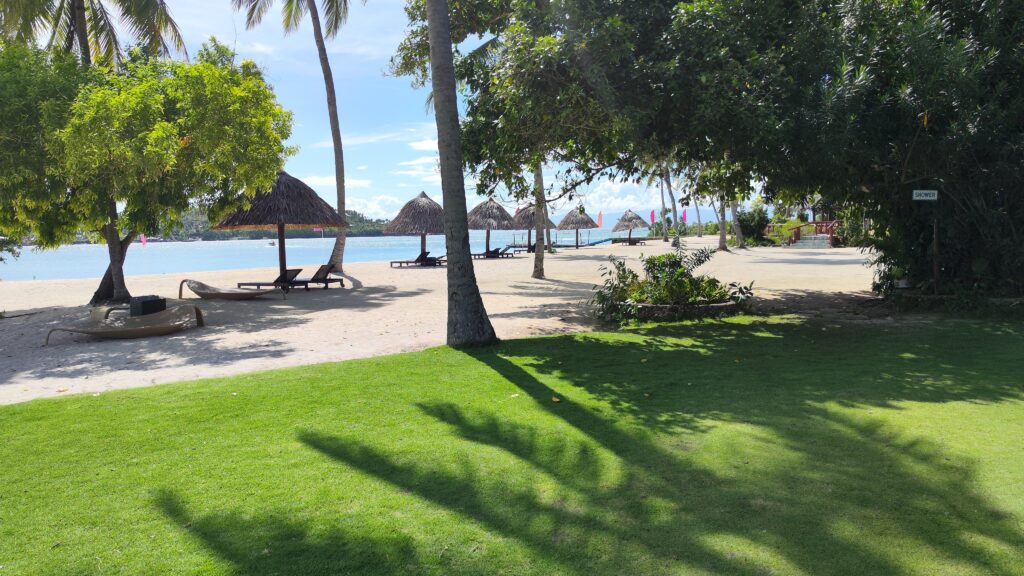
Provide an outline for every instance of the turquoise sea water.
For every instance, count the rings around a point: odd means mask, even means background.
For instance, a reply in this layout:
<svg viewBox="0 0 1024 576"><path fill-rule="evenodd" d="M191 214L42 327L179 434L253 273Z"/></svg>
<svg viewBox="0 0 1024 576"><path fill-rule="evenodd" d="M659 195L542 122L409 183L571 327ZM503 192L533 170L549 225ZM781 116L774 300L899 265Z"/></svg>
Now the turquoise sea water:
<svg viewBox="0 0 1024 576"><path fill-rule="evenodd" d="M234 240L203 242L151 242L144 246L136 242L129 249L125 265L126 275L136 275L266 267L277 267L277 248L265 240ZM0 280L62 279L73 278L99 278L105 271L108 259L105 245L73 245L51 250L41 250L29 247L22 249L20 258L10 258L0 265ZM345 262L363 262L414 258L419 254L420 237L358 237L347 239ZM333 237L319 239L289 239L286 244L288 262L300 265L326 262L333 246ZM491 238L491 248L504 246L511 242L525 243L525 232L493 231ZM428 236L427 248L433 255L444 255L444 236ZM608 238L612 234L607 230L585 230L580 233L582 242ZM484 251L485 235L484 231L471 231L471 246L474 252ZM574 243L574 233L552 231L557 242Z"/></svg>

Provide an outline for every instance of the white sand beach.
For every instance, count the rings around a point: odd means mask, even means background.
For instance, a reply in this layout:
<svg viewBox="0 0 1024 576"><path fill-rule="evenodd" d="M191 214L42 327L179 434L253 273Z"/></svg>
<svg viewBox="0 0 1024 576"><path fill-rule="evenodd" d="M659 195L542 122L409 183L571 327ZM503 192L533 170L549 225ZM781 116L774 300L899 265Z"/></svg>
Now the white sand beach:
<svg viewBox="0 0 1024 576"><path fill-rule="evenodd" d="M100 393L110 390L417 350L445 343L445 269L391 269L386 262L346 264L346 288L290 292L286 300L275 296L248 302L200 301L185 290L185 301L198 304L206 314L207 327L149 339L104 341L84 336L56 332L49 346L43 345L48 329L82 322L89 314L86 304L99 279L0 282L0 308L6 316L0 323L0 405L74 393ZM576 250L564 250L546 257L547 280L530 279L534 257L523 254L514 259L475 260L475 269L486 306L499 337L511 338L585 330L594 326L585 304L609 255L624 257L635 267L640 256L668 251L668 245L656 240L637 247L604 245ZM840 304L848 297L867 298L873 272L865 266L865 255L856 249L800 250L780 248L758 248L718 254L704 269L724 282L754 280L756 294L763 305L784 302L791 308L805 304L810 312L830 301ZM187 277L230 288L238 281L273 279L277 268L258 269L128 277L128 286L134 295L155 294L176 299L179 280ZM688 247L711 245L715 238L687 239ZM317 266L305 265L307 275Z"/></svg>

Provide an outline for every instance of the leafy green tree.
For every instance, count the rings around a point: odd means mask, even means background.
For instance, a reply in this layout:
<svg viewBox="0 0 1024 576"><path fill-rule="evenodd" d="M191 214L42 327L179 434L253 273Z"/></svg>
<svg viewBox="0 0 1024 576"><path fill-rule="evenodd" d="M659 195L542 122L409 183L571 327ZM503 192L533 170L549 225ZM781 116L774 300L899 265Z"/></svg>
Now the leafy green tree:
<svg viewBox="0 0 1024 576"><path fill-rule="evenodd" d="M68 187L66 180L54 169L49 147L54 129L64 125L72 104L83 84L91 80L92 75L71 56L64 54L52 55L25 42L13 41L0 44L0 236L23 239L32 231L31 221L35 220L38 227L47 230L58 228L74 228L74 224L63 221L74 217L60 210L58 205L66 199ZM33 218L48 201L59 203L46 219L40 220Z"/></svg>
<svg viewBox="0 0 1024 576"><path fill-rule="evenodd" d="M283 26L286 34L297 30L307 13L311 22L325 85L328 111L334 155L337 210L342 215L346 214L346 200L344 154L339 121L337 99L331 66L326 49L325 38L334 38L347 19L349 4L348 0L321 0L321 7L326 18L326 26L322 26L319 11L315 0L284 0L282 5ZM273 4L273 0L232 0L234 8L246 11L248 29L260 24L263 17ZM337 231L335 243L330 258L330 263L335 265L338 271L342 271L346 238L346 227L339 227Z"/></svg>
<svg viewBox="0 0 1024 576"><path fill-rule="evenodd" d="M94 63L112 65L120 62L123 57L121 40L118 34L120 28L129 32L134 43L155 55L167 55L173 50L185 53L184 41L165 0L5 0L0 6L0 35L25 40L34 40L41 31L49 31L48 46L70 53L77 52L83 64L88 66ZM120 15L120 26L113 20L112 11Z"/></svg>
<svg viewBox="0 0 1024 576"><path fill-rule="evenodd" d="M32 230L41 246L52 247L72 241L80 228L99 235L107 245L110 261L108 272L93 298L93 302L122 301L130 297L122 267L129 246L139 233L157 234L175 229L190 208L202 207L213 219L242 203L258 189L269 187L289 150L283 143L290 133L291 116L281 108L258 68L247 60L238 65L231 50L213 41L202 48L195 64L148 59L138 51L132 52L122 72L106 74L82 86L63 119L43 113L36 128L45 140L44 174L54 175L58 184L4 194L5 208L18 215L16 224Z"/></svg>

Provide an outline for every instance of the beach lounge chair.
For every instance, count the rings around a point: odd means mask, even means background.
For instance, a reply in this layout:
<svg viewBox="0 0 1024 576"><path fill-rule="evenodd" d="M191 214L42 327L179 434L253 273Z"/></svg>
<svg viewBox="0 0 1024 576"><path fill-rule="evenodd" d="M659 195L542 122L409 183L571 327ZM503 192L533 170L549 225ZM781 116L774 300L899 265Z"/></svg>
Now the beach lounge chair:
<svg viewBox="0 0 1024 576"><path fill-rule="evenodd" d="M261 288L265 286L272 286L286 291L292 286L291 282L295 280L297 276L301 273L301 269L287 269L284 275L279 275L273 282L242 282L237 284L237 288L250 287L257 288Z"/></svg>
<svg viewBox="0 0 1024 576"><path fill-rule="evenodd" d="M99 308L91 311L89 320L82 326L52 328L47 334L44 345L48 345L52 334L58 331L88 335L105 339L131 339L171 334L194 326L201 327L205 325L201 309L194 305L179 305L156 313L140 316L129 316L119 315L111 316L111 312L121 308Z"/></svg>
<svg viewBox="0 0 1024 576"><path fill-rule="evenodd" d="M515 256L511 246L507 246L501 250L495 249L495 258L514 258Z"/></svg>
<svg viewBox="0 0 1024 576"><path fill-rule="evenodd" d="M202 299L211 300L248 300L272 294L281 293L285 297L285 291L278 288L265 289L227 288L220 288L209 285L199 281L184 279L179 285L179 299L183 299L183 288L186 284L190 289L193 292Z"/></svg>
<svg viewBox="0 0 1024 576"><path fill-rule="evenodd" d="M438 266L446 264L446 256L438 257L429 257L429 251L424 251L415 260L406 260L390 261L390 267L420 266L429 267L432 266Z"/></svg>
<svg viewBox="0 0 1024 576"><path fill-rule="evenodd" d="M314 275L308 279L293 279L290 283L292 287L302 287L309 291L309 284L322 284L324 289L327 289L331 283L337 283L344 288L344 281L340 278L331 278L330 275L334 270L334 264L321 265Z"/></svg>

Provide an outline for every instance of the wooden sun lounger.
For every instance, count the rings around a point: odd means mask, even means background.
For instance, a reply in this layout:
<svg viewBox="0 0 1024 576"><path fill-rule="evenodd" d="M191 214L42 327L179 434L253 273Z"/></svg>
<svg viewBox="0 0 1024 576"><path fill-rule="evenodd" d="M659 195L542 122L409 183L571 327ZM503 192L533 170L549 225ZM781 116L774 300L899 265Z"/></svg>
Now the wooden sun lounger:
<svg viewBox="0 0 1024 576"><path fill-rule="evenodd" d="M277 288L268 289L224 288L218 288L195 280L185 279L179 285L179 299L183 298L183 288L186 284L190 289L193 292L202 299L213 300L248 300L272 294L279 293L286 297L284 290Z"/></svg>
<svg viewBox="0 0 1024 576"><path fill-rule="evenodd" d="M510 258L514 257L514 253L510 252L511 247L507 245L504 249L498 248L480 253L472 254L473 259L487 259Z"/></svg>
<svg viewBox="0 0 1024 576"><path fill-rule="evenodd" d="M334 270L334 264L330 264L320 266L314 275L308 279L294 279L289 283L293 287L303 287L306 291L310 291L309 284L322 284L324 289L328 288L331 283L338 283L340 287L344 287L344 281L340 278L331 278L330 275Z"/></svg>
<svg viewBox="0 0 1024 576"><path fill-rule="evenodd" d="M292 286L291 282L301 273L301 269L287 269L285 275L279 275L273 282L242 282L237 284L237 288L249 287L260 288L267 286L279 288L286 291Z"/></svg>
<svg viewBox="0 0 1024 576"><path fill-rule="evenodd" d="M91 311L89 321L82 326L53 328L47 334L44 345L48 345L52 334L58 331L87 335L105 339L130 339L164 335L174 333L192 327L194 321L196 327L201 327L205 325L201 309L194 305L179 305L156 313L140 316L119 316L110 317L110 312L121 308L102 308Z"/></svg>
<svg viewBox="0 0 1024 576"><path fill-rule="evenodd" d="M391 267L421 266L423 267L440 266L446 264L446 256L438 257L429 257L429 252L423 252L414 260L399 260L390 262Z"/></svg>

